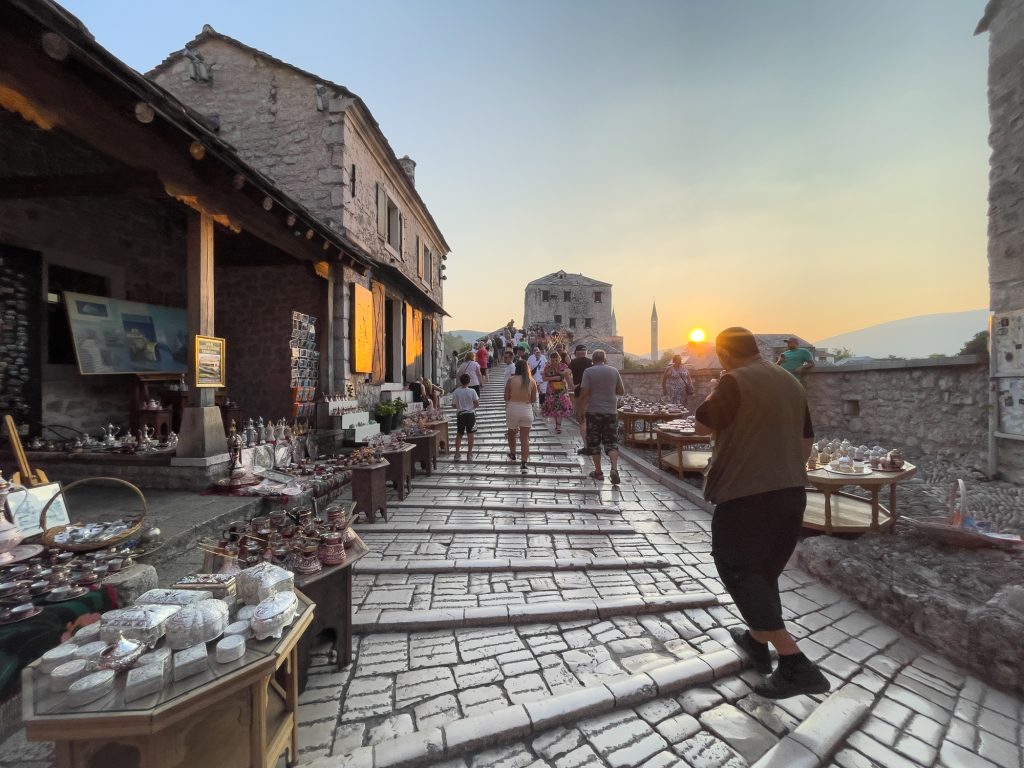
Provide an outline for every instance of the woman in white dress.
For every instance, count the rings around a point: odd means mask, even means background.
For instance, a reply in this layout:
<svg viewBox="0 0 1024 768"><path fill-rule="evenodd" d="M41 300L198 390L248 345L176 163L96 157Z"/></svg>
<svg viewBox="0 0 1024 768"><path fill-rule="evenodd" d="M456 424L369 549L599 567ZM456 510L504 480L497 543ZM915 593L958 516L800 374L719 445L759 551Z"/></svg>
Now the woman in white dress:
<svg viewBox="0 0 1024 768"><path fill-rule="evenodd" d="M511 462L516 460L516 434L518 431L520 446L520 473L526 474L529 455L529 434L534 418L533 405L537 399L537 384L531 376L526 361L521 359L515 363L515 372L506 380L504 396L506 408L507 437L509 449L508 455Z"/></svg>

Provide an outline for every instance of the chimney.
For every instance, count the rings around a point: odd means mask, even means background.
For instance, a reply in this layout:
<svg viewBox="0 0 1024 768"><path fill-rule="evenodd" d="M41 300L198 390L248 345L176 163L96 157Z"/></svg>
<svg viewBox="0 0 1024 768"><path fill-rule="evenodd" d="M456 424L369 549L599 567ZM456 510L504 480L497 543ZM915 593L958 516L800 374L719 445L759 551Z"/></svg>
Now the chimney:
<svg viewBox="0 0 1024 768"><path fill-rule="evenodd" d="M406 155L398 159L398 162L409 179L412 186L415 186L415 174L416 162Z"/></svg>

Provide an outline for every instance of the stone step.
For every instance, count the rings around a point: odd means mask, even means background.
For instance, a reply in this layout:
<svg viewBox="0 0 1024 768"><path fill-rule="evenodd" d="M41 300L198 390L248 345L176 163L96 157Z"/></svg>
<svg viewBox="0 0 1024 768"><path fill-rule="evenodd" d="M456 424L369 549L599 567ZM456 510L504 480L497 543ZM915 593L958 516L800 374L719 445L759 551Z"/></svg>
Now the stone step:
<svg viewBox="0 0 1024 768"><path fill-rule="evenodd" d="M515 504L490 502L486 500L475 502L450 502L432 499L419 501L406 499L402 501L388 501L389 509L394 508L399 509L404 508L454 511L467 510L476 511L553 512L562 513L566 512L566 507L547 503L534 504L527 501ZM571 511L593 513L621 513L620 509L614 505L597 505L576 504L572 506Z"/></svg>
<svg viewBox="0 0 1024 768"><path fill-rule="evenodd" d="M499 472L491 470L470 471L455 469L447 469L437 474L443 477L482 477L496 479L515 479L536 480L541 479L546 481L557 480L567 480L578 481L584 478L580 472L572 473L558 473L554 472L541 474L531 468L532 471L525 475L517 471L513 472ZM465 461L458 464L466 464ZM510 466L506 462L505 467Z"/></svg>
<svg viewBox="0 0 1024 768"><path fill-rule="evenodd" d="M621 570L653 568L671 568L679 565L663 557L632 557L628 558L610 557L575 557L571 558L537 558L515 559L505 558L489 559L439 560L385 559L362 559L353 565L353 570L360 573L429 573L526 571Z"/></svg>
<svg viewBox="0 0 1024 768"><path fill-rule="evenodd" d="M561 486L545 485L514 486L499 484L482 484L430 482L434 477L424 478L417 477L412 483L413 487L428 490L479 491L487 491L507 493L540 493L545 492L571 494L600 495L603 489L598 487Z"/></svg>
<svg viewBox="0 0 1024 768"><path fill-rule="evenodd" d="M518 534L625 535L636 535L637 531L631 525L620 523L570 524L535 524L529 523L517 524L456 524L434 523L420 524L395 522L385 523L359 523L353 526L357 531L365 533L402 533L489 534L514 533Z"/></svg>
<svg viewBox="0 0 1024 768"><path fill-rule="evenodd" d="M467 627L506 626L521 624L554 623L592 619L606 620L614 616L628 616L708 607L720 604L717 597L711 592L693 592L670 595L656 595L636 597L563 601L489 606L477 608L455 608L420 610L360 610L353 617L353 632L357 634L426 631Z"/></svg>
<svg viewBox="0 0 1024 768"><path fill-rule="evenodd" d="M471 463L464 460L461 462L455 462L450 458L439 458L439 464L464 464L494 466L514 467L516 463L506 457L504 460L498 459L482 459L474 458ZM579 468L581 464L577 461L544 461L542 466L561 469L564 468ZM531 458L535 455L531 451ZM480 452L474 451L475 454Z"/></svg>
<svg viewBox="0 0 1024 768"><path fill-rule="evenodd" d="M737 674L749 665L749 659L731 648L698 655L644 672L618 676L600 684L500 708L487 713L450 720L442 725L380 742L375 745L358 747L347 755L317 758L307 763L307 768L334 768L338 766L394 766L431 765L451 761L514 741L530 741L561 726L573 727L582 720L618 709L633 708L656 699L672 696ZM818 765L805 761L797 763L773 763L778 766Z"/></svg>

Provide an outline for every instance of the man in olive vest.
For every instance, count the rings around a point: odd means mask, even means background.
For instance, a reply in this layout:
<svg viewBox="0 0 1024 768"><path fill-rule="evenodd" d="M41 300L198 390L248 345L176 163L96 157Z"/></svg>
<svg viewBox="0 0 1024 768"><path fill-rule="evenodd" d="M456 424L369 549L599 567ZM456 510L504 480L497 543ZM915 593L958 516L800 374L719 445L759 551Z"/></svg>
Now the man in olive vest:
<svg viewBox="0 0 1024 768"><path fill-rule="evenodd" d="M753 691L772 700L829 691L829 683L819 668L802 654L783 622L778 580L797 544L806 502L806 462L814 434L804 389L793 375L760 357L754 337L747 329L734 327L725 330L716 337L716 351L724 371L719 383L696 411L697 433L714 435L713 457L705 473L705 497L716 505L712 522L712 555L721 580L750 629L729 628L735 643L750 656L757 671L771 675ZM773 673L768 643L774 646L779 656L779 666Z"/></svg>

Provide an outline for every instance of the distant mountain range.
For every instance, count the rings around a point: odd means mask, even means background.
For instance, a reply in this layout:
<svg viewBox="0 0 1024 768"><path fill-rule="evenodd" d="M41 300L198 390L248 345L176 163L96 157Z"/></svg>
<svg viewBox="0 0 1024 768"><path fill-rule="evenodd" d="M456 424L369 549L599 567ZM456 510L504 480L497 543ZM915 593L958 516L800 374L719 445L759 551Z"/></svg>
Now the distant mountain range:
<svg viewBox="0 0 1024 768"><path fill-rule="evenodd" d="M853 355L885 358L891 355L906 358L924 358L934 354L954 355L975 335L988 327L988 310L981 309L961 312L943 313L911 317L879 324L829 337L815 342L816 348L848 348Z"/></svg>
<svg viewBox="0 0 1024 768"><path fill-rule="evenodd" d="M488 332L469 330L454 330L446 332L453 335L458 336L463 339L467 343L472 343Z"/></svg>

